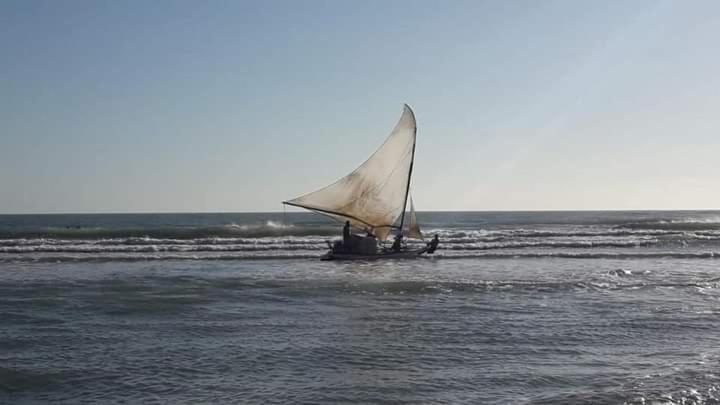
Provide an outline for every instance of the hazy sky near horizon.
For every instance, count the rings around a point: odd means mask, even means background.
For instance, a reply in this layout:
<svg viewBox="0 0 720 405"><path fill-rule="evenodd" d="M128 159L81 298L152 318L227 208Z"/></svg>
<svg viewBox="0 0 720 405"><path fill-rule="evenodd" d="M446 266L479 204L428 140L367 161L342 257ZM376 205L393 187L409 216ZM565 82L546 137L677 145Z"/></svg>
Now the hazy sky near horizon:
<svg viewBox="0 0 720 405"><path fill-rule="evenodd" d="M413 195L418 210L654 209L720 209L720 2L714 1L356 1L4 1L0 3L0 213L89 212L281 211L280 202L329 184L361 164L384 140L401 114L403 102L412 105L419 123Z"/></svg>

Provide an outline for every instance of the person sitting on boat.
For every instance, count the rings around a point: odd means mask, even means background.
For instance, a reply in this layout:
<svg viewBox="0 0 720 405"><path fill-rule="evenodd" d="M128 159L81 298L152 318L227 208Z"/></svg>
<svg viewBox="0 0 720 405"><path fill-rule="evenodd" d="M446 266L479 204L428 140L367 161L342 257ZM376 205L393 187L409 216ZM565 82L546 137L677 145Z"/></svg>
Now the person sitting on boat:
<svg viewBox="0 0 720 405"><path fill-rule="evenodd" d="M403 234L399 234L395 236L395 239L391 248L393 252L400 252L401 249L402 235Z"/></svg>
<svg viewBox="0 0 720 405"><path fill-rule="evenodd" d="M435 234L433 239L427 244L427 252L428 254L432 254L436 250L439 243L439 238L438 234Z"/></svg>

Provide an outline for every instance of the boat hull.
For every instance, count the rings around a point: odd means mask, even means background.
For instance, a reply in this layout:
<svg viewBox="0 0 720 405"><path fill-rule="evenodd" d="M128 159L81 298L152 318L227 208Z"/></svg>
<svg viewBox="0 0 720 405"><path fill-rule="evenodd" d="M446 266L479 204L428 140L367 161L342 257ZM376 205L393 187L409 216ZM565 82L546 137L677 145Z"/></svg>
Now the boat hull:
<svg viewBox="0 0 720 405"><path fill-rule="evenodd" d="M382 251L372 255L364 254L348 253L328 251L325 255L321 256L321 260L329 261L330 260L338 260L347 261L356 260L365 261L389 259L410 259L418 257L427 252L427 248L420 248L422 249L408 250L404 250L399 252L389 251Z"/></svg>

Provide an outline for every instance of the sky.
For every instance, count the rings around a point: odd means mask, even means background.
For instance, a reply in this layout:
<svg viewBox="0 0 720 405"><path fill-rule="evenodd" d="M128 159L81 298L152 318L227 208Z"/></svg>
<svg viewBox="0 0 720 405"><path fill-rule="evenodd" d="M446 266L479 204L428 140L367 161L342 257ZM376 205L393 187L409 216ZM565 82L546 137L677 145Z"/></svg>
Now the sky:
<svg viewBox="0 0 720 405"><path fill-rule="evenodd" d="M165 1L5 1L0 2L0 213L115 212L230 212L283 210L280 202L325 186L355 169L386 139L406 104L413 106L418 122L416 160L411 184L417 210L515 210L720 209L720 1L427 1Z"/></svg>

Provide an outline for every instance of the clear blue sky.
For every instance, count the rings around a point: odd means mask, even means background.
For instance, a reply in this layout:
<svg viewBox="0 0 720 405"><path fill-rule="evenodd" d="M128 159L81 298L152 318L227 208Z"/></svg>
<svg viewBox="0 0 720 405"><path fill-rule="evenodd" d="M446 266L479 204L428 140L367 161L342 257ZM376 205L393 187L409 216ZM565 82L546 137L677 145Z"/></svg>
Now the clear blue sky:
<svg viewBox="0 0 720 405"><path fill-rule="evenodd" d="M716 1L354 1L4 1L0 2L0 212L280 211L280 202L328 184L356 167L385 139L407 102L415 109L419 127L413 193L418 210L655 209L720 208L720 2Z"/></svg>

